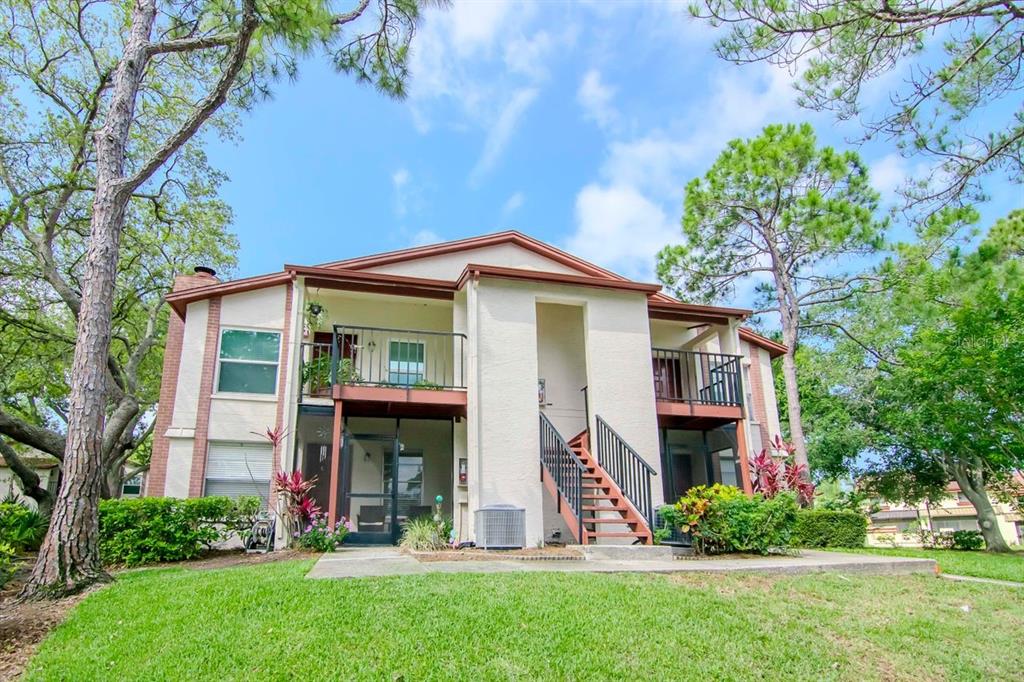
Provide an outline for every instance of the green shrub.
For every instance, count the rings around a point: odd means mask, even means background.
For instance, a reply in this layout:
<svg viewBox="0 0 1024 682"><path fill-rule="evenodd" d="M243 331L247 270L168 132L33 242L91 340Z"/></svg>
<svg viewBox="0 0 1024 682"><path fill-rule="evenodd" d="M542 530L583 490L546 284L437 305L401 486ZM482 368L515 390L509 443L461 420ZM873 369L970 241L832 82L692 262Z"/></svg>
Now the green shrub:
<svg viewBox="0 0 1024 682"><path fill-rule="evenodd" d="M445 549L447 538L443 537L445 525L439 529L438 523L431 516L422 516L408 520L404 523L400 544L402 548L418 551L432 551Z"/></svg>
<svg viewBox="0 0 1024 682"><path fill-rule="evenodd" d="M793 543L804 547L843 547L850 548L863 547L866 541L867 529L867 518L862 514L848 510L804 509L798 511Z"/></svg>
<svg viewBox="0 0 1024 682"><path fill-rule="evenodd" d="M224 497L185 498L148 498L104 500L100 502L99 511L101 555L105 563L132 566L158 562L177 561L195 558L216 543L227 539L233 535L248 531L260 507L259 498L245 497L234 500Z"/></svg>
<svg viewBox="0 0 1024 682"><path fill-rule="evenodd" d="M47 530L47 520L42 515L20 503L5 503L0 504L0 542L7 543L17 551L37 551Z"/></svg>
<svg viewBox="0 0 1024 682"><path fill-rule="evenodd" d="M957 530L952 533L952 548L956 550L974 551L982 549L985 545L984 538L981 532L976 530Z"/></svg>
<svg viewBox="0 0 1024 682"><path fill-rule="evenodd" d="M10 544L0 540L0 588L4 587L13 575L15 571L17 558L17 550Z"/></svg>
<svg viewBox="0 0 1024 682"><path fill-rule="evenodd" d="M714 554L734 552L766 553L773 549L790 546L798 508L794 493L782 492L769 500L760 495L749 497L735 487L716 484L712 486L697 486L690 489L673 507L662 507L658 512L668 525L673 526L684 533L690 533L695 551L702 554Z"/></svg>

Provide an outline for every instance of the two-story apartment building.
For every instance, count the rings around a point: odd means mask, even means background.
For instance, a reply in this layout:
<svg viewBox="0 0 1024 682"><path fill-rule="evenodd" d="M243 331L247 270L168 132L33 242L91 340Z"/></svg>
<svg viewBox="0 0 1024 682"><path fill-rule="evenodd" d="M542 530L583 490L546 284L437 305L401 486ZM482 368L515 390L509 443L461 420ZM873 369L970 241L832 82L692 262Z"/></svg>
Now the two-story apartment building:
<svg viewBox="0 0 1024 682"><path fill-rule="evenodd" d="M403 520L427 512L439 495L462 541L476 538L476 510L503 503L524 510L525 544L533 546L553 539L580 543L650 541L654 509L696 484L719 481L750 489L746 457L779 431L770 360L785 349L741 326L749 310L686 304L661 293L659 285L632 281L515 231L310 266L285 265L282 272L222 283L206 268L179 279L168 299L175 312L170 325L147 495L177 496L258 494L269 500L272 471L297 469L316 479L315 498L333 521L346 516L356 524L355 542L395 542ZM284 435L275 448L263 435L270 428Z"/></svg>

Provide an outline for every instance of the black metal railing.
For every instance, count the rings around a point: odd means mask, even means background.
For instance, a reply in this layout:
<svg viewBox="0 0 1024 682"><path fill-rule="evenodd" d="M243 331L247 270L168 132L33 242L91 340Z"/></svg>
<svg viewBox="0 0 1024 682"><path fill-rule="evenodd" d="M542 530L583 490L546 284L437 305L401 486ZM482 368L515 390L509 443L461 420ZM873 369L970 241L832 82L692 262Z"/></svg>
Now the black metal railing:
<svg viewBox="0 0 1024 682"><path fill-rule="evenodd" d="M579 542L583 543L582 484L585 467L547 417L540 412L540 459L542 468L553 480L559 495L557 501L558 509L560 513L563 501L569 505L577 521L576 538Z"/></svg>
<svg viewBox="0 0 1024 682"><path fill-rule="evenodd" d="M596 424L596 454L598 463L612 479L637 511L647 522L649 528L654 529L654 514L651 489L652 479L658 473L609 425L598 414L595 418Z"/></svg>
<svg viewBox="0 0 1024 682"><path fill-rule="evenodd" d="M334 384L345 384L422 389L464 389L466 385L465 335L460 333L344 325L334 325L331 343L302 343L300 370L304 396L327 396Z"/></svg>
<svg viewBox="0 0 1024 682"><path fill-rule="evenodd" d="M465 335L461 333L338 325L334 325L332 344L332 356L335 360L332 369L332 383L354 384L429 389L465 389Z"/></svg>
<svg viewBox="0 0 1024 682"><path fill-rule="evenodd" d="M657 348L652 348L652 359L656 399L699 404L729 406L742 406L741 371L741 356L736 355Z"/></svg>

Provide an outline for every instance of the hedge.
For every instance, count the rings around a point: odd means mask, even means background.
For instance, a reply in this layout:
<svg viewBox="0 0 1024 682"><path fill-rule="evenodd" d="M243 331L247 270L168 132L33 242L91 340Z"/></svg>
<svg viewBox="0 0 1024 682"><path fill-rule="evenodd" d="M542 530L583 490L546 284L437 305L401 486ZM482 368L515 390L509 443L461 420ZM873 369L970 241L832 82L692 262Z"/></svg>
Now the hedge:
<svg viewBox="0 0 1024 682"><path fill-rule="evenodd" d="M196 558L215 544L248 530L260 508L260 498L245 497L234 500L223 496L185 499L163 498L115 499L101 501L99 506L100 550L103 561L108 564L135 566L150 563L186 560Z"/></svg>
<svg viewBox="0 0 1024 682"><path fill-rule="evenodd" d="M864 515L848 510L837 511L820 509L802 509L798 512L794 536L794 544L805 547L863 547L866 541L867 519Z"/></svg>

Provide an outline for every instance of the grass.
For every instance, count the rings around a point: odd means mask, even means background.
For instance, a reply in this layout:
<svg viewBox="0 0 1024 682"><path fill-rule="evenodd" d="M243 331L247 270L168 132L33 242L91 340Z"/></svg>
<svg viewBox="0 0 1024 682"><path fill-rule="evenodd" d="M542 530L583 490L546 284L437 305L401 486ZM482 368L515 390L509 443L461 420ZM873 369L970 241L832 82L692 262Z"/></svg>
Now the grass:
<svg viewBox="0 0 1024 682"><path fill-rule="evenodd" d="M995 579L1020 582L1024 582L1024 551L1017 551L1006 554L998 554L979 551L964 551L909 548L876 548L872 547L852 550L845 549L837 551L883 555L928 558L936 560L942 572L951 574Z"/></svg>
<svg viewBox="0 0 1024 682"><path fill-rule="evenodd" d="M1018 637L1024 629L1024 591L983 584L950 583L927 576L874 577L825 574L783 577L695 574L669 576L558 573L444 574L335 581L305 580L310 561L302 560L210 571L167 569L132 572L84 601L43 644L27 673L28 680L319 679L582 679L639 678L970 679L1017 678L1024 669L1024 652Z"/></svg>

